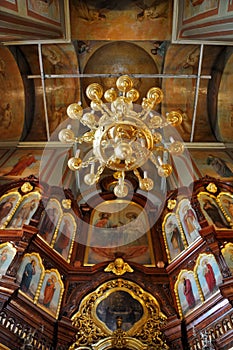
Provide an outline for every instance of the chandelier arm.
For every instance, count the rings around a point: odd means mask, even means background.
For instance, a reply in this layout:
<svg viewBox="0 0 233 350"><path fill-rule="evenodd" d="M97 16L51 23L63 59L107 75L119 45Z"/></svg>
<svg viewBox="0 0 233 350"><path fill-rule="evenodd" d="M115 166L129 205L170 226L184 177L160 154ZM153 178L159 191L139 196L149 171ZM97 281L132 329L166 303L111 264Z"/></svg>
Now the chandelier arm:
<svg viewBox="0 0 233 350"><path fill-rule="evenodd" d="M105 165L104 164L100 164L98 168L97 169L96 176L97 182L99 180L100 176L103 172L105 168Z"/></svg>
<svg viewBox="0 0 233 350"><path fill-rule="evenodd" d="M81 144L84 142L84 136L83 138L84 135L80 137L75 137L74 142L74 143Z"/></svg>
<svg viewBox="0 0 233 350"><path fill-rule="evenodd" d="M106 106L104 102L100 99L96 102L95 103L95 109L93 110L97 110L101 112L102 114L107 111L108 113L108 110L105 110L105 106ZM92 102L93 104L93 101Z"/></svg>
<svg viewBox="0 0 233 350"><path fill-rule="evenodd" d="M88 120L82 119L80 121L83 125L87 127L92 131L93 131L97 130L98 126L97 124L96 126L96 121L95 121L92 123L93 122ZM94 113L91 113L89 114L94 116ZM86 116L88 114L87 112Z"/></svg>
<svg viewBox="0 0 233 350"><path fill-rule="evenodd" d="M154 146L152 150L153 151L157 151L158 152L159 151L164 152L168 150L162 145L159 146Z"/></svg>
<svg viewBox="0 0 233 350"><path fill-rule="evenodd" d="M158 161L154 154L151 152L149 157L152 162L156 167L156 168L160 168L158 167L160 166Z"/></svg>
<svg viewBox="0 0 233 350"><path fill-rule="evenodd" d="M141 110L143 111L137 113L137 116L141 121L146 111L145 110Z"/></svg>
<svg viewBox="0 0 233 350"><path fill-rule="evenodd" d="M104 113L102 112L107 112L107 113L110 117L114 118L114 113L109 109L107 105L103 103L104 104L100 106L103 107L101 112Z"/></svg>
<svg viewBox="0 0 233 350"><path fill-rule="evenodd" d="M81 163L80 168L85 168L89 166L89 165L99 161L98 159L93 156L94 157L90 157L87 161L82 162L82 165Z"/></svg>
<svg viewBox="0 0 233 350"><path fill-rule="evenodd" d="M139 183L142 179L142 177L141 177L139 172L138 169L134 169L133 172L135 176L136 176L139 181Z"/></svg>
<svg viewBox="0 0 233 350"><path fill-rule="evenodd" d="M157 128L162 129L163 129L163 128L172 124L171 122L166 122L168 121L164 122Z"/></svg>
<svg viewBox="0 0 233 350"><path fill-rule="evenodd" d="M144 111L144 115L145 114L141 119L141 120L145 120L151 112L153 110L146 110L148 111Z"/></svg>

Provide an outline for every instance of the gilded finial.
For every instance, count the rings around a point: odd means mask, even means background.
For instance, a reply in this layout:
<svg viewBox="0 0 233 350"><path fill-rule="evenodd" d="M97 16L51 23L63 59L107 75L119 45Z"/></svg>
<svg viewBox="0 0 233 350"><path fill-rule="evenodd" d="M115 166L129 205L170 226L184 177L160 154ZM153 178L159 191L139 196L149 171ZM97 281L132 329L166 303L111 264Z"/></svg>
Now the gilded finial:
<svg viewBox="0 0 233 350"><path fill-rule="evenodd" d="M213 183L209 183L207 187L206 188L209 192L214 193L216 193L218 189L217 190L217 186Z"/></svg>
<svg viewBox="0 0 233 350"><path fill-rule="evenodd" d="M115 348L120 348L118 349L125 348L127 344L127 341L126 336L127 336L126 332L122 330L122 321L123 323L122 317L118 316L116 320L117 325L117 329L113 332L112 339L112 346Z"/></svg>
<svg viewBox="0 0 233 350"><path fill-rule="evenodd" d="M69 199L63 199L62 202L62 206L66 209L70 209L71 207L71 200Z"/></svg>
<svg viewBox="0 0 233 350"><path fill-rule="evenodd" d="M177 204L176 200L168 200L167 204L167 208L171 210L175 208L176 206L176 202Z"/></svg>
<svg viewBox="0 0 233 350"><path fill-rule="evenodd" d="M33 187L30 183L31 182L26 182L21 186L21 190L24 194L25 193L32 191Z"/></svg>

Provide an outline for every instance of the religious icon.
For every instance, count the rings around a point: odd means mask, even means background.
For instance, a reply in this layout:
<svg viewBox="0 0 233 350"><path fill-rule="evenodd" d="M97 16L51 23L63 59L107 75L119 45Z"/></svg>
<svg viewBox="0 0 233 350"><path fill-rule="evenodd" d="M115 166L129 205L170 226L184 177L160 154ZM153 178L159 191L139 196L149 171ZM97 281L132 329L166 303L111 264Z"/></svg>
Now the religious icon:
<svg viewBox="0 0 233 350"><path fill-rule="evenodd" d="M213 155L209 155L207 159L207 164L212 166L216 173L222 177L222 178L226 178L233 177L233 172L231 168L230 168L225 160L219 157L217 157ZM232 163L231 166L232 168Z"/></svg>
<svg viewBox="0 0 233 350"><path fill-rule="evenodd" d="M7 228L20 228L25 224L29 224L29 223L39 204L40 197L40 193L32 193L24 196L22 201L14 214L12 218L7 226Z"/></svg>
<svg viewBox="0 0 233 350"><path fill-rule="evenodd" d="M11 243L7 242L6 243L2 243L0 246L0 274L3 275L5 274L7 270L14 258L16 253L16 249Z"/></svg>
<svg viewBox="0 0 233 350"><path fill-rule="evenodd" d="M41 277L42 276L44 272L44 268L42 262L42 261L38 253L34 253L30 254L25 254L18 270L17 275L17 281L19 284L19 290L24 293L26 294L34 300L36 293Z"/></svg>
<svg viewBox="0 0 233 350"><path fill-rule="evenodd" d="M195 212L191 206L191 205L188 199L183 199L179 204L179 209L178 211L181 222L188 244L190 244L200 237L199 232L201 228L201 227L197 219L196 213Z"/></svg>
<svg viewBox="0 0 233 350"><path fill-rule="evenodd" d="M7 224L7 223L10 219L13 213L14 208L15 208L18 201L19 201L20 197L19 193L15 192L12 192L12 193L5 195L2 196L0 200L0 228L4 228Z"/></svg>
<svg viewBox="0 0 233 350"><path fill-rule="evenodd" d="M228 221L233 225L233 195L229 193L221 193L218 195L218 199L220 202L220 204L223 210L227 216L228 217Z"/></svg>
<svg viewBox="0 0 233 350"><path fill-rule="evenodd" d="M179 305L179 309L181 316L184 316L191 311L201 303L202 299L202 298L199 292L199 288L193 271L183 270L181 270L175 284L175 294L176 294Z"/></svg>
<svg viewBox="0 0 233 350"><path fill-rule="evenodd" d="M169 260L172 260L178 256L185 248L187 244L186 243L184 239L184 235L182 229L179 224L178 220L175 214L170 214L165 217L163 224L163 232L165 240L165 244L167 248L167 251Z"/></svg>
<svg viewBox="0 0 233 350"><path fill-rule="evenodd" d="M105 261L114 261L116 257L120 255L124 260L137 262L149 266L154 265L154 258L151 241L151 231L150 233L148 218L145 210L137 204L126 200L109 200L99 204L93 211L90 220L87 246L85 254L85 265L91 265Z"/></svg>
<svg viewBox="0 0 233 350"><path fill-rule="evenodd" d="M222 275L216 260L213 254L200 254L197 261L195 269L204 297L207 298L218 290L218 286L222 283Z"/></svg>
<svg viewBox="0 0 233 350"><path fill-rule="evenodd" d="M55 275L51 275L51 277L48 277L44 290L44 292L43 305L49 308L54 295L55 290L56 290L55 286L56 286L57 279Z"/></svg>
<svg viewBox="0 0 233 350"><path fill-rule="evenodd" d="M104 323L106 327L112 331L116 330L117 325L116 321L117 317L122 317L122 329L126 331L130 330L134 325L142 317L144 312L143 307L140 302L136 299L131 296L128 292L119 290L120 291L115 291L111 293L99 303L96 309L96 313L98 318Z"/></svg>
<svg viewBox="0 0 233 350"><path fill-rule="evenodd" d="M46 270L43 279L39 297L38 300L38 305L44 309L45 311L49 313L55 317L57 317L59 313L60 306L62 295L64 290L64 286L59 273L56 269L52 269L50 270Z"/></svg>
<svg viewBox="0 0 233 350"><path fill-rule="evenodd" d="M44 240L50 244L58 222L59 218L62 213L61 207L58 201L54 199L50 199L47 206L46 207L42 214L40 223L39 227L39 231L40 235Z"/></svg>
<svg viewBox="0 0 233 350"><path fill-rule="evenodd" d="M71 254L76 232L76 226L77 226L73 217L71 214L64 214L60 223L58 229L56 236L53 240L52 245L54 250L56 250L62 257L68 261L69 261Z"/></svg>
<svg viewBox="0 0 233 350"><path fill-rule="evenodd" d="M202 209L208 221L209 221L213 224L219 229L227 229L231 228L231 226L227 221L223 213L217 203L215 197L212 196L206 193L201 193L198 195L198 199L200 203Z"/></svg>
<svg viewBox="0 0 233 350"><path fill-rule="evenodd" d="M227 243L221 251L224 258L226 262L226 263L230 270L233 275L233 243Z"/></svg>
<svg viewBox="0 0 233 350"><path fill-rule="evenodd" d="M22 175L22 174L26 168L30 166L32 164L36 162L36 159L32 153L26 153L28 154L23 154L14 165L10 171L3 175L10 176L17 176Z"/></svg>

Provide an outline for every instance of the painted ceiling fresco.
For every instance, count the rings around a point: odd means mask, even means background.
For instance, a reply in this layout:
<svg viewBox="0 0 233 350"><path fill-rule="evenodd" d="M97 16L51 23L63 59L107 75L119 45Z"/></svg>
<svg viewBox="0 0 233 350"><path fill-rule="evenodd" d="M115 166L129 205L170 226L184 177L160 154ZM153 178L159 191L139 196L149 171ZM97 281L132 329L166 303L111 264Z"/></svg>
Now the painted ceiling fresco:
<svg viewBox="0 0 233 350"><path fill-rule="evenodd" d="M88 42L88 49L79 52L77 48L80 41L71 44L49 45L42 45L43 70L48 77L44 83L45 95L43 93L43 87L40 77L40 69L38 59L38 50L36 45L27 45L17 48L17 55L21 54L22 58L21 63L25 61L26 70L18 66L9 48L0 47L0 54L2 66L1 83L3 93L1 102L2 134L2 140L46 141L48 136L55 140L60 129L59 125L67 119L66 108L70 103L81 100L85 109L89 102L84 93L87 86L93 82L100 83L106 89L115 86L117 74L135 74L140 76L134 79L134 84L140 93L139 103L151 86L160 86L164 93L164 99L161 105L162 114L175 109L181 111L183 116L183 122L179 129L180 134L184 141L189 142L193 131L194 142L231 141L233 128L232 119L231 85L232 77L232 50L219 46L214 47L206 46L203 53L202 72L197 97L196 94L197 74L200 49L198 45L176 45L164 40L158 48L154 50L154 42L132 42L118 41L114 42L98 41ZM21 74L36 75L39 79L28 79L29 86L23 84ZM48 119L48 128L46 131L45 108L45 100ZM193 126L193 118L196 103L195 123ZM15 122L19 124L21 128L14 128ZM77 73L84 76L78 78ZM25 108L25 95L27 104ZM159 78L163 74L164 78Z"/></svg>
<svg viewBox="0 0 233 350"><path fill-rule="evenodd" d="M121 1L95 1L73 0L71 3L71 12L72 34L72 38L79 38L83 40L152 40L159 35L161 41L169 39L171 31L172 6L172 2L167 0L159 1L137 1L133 0Z"/></svg>
<svg viewBox="0 0 233 350"><path fill-rule="evenodd" d="M205 1L201 4L179 6L179 1L172 2L167 0L117 1L70 0L70 26L72 42L68 43L41 43L41 63L38 45L21 45L14 47L0 47L0 73L2 94L1 105L1 118L2 140L39 141L56 140L59 125L67 119L66 108L72 102L81 100L85 108L89 102L85 96L86 86L94 81L102 84L105 89L114 86L118 74L134 74L142 75L134 79L134 84L139 90L141 100L151 86L160 86L164 92L164 99L161 105L162 114L174 109L181 111L183 116L183 122L179 129L181 136L185 141L204 142L231 142L232 128L231 80L232 74L232 49L221 45L205 46L202 54L200 44L184 45L172 44L172 27L175 23L176 15L181 11L193 19L201 12L221 6L218 14L223 11L221 3ZM13 123L6 118L10 118L21 126L12 130ZM7 9L8 13L16 9ZM191 16L192 10L196 13ZM40 78L45 77L44 81Z"/></svg>
<svg viewBox="0 0 233 350"><path fill-rule="evenodd" d="M12 53L5 47L0 47L0 83L1 98L0 105L0 125L1 141L14 141L19 139L23 131L24 124L25 104L25 94L23 82L19 69ZM18 128L15 128L15 123L18 123Z"/></svg>

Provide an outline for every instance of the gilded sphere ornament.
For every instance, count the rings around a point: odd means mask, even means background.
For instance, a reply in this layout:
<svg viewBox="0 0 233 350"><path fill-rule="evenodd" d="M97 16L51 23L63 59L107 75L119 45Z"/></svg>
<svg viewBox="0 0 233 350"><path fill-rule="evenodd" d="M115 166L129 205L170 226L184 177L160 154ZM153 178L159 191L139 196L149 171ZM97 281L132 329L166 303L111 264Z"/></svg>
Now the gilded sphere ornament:
<svg viewBox="0 0 233 350"><path fill-rule="evenodd" d="M95 174L91 173L87 174L84 176L84 182L88 185L93 185L96 181L96 179Z"/></svg>
<svg viewBox="0 0 233 350"><path fill-rule="evenodd" d="M133 81L132 80L129 76L125 75L124 75L120 77L119 77L116 82L116 85L119 91L125 92L130 90L131 89L133 85Z"/></svg>
<svg viewBox="0 0 233 350"><path fill-rule="evenodd" d="M75 119L80 120L82 116L83 112L83 109L79 103L74 103L70 105L69 105L67 109L67 114L71 119Z"/></svg>
<svg viewBox="0 0 233 350"><path fill-rule="evenodd" d="M163 177L167 177L171 175L172 171L172 166L168 164L163 164L159 166L158 171L159 176Z"/></svg>
<svg viewBox="0 0 233 350"><path fill-rule="evenodd" d="M183 154L184 150L184 144L182 142L178 141L175 141L171 143L168 148L169 152L174 155L179 155Z"/></svg>
<svg viewBox="0 0 233 350"><path fill-rule="evenodd" d="M142 179L139 183L140 190L141 189L145 191L151 191L153 189L154 185L154 183L152 179L148 178L143 178L145 179Z"/></svg>
<svg viewBox="0 0 233 350"><path fill-rule="evenodd" d="M177 111L172 111L168 113L167 112L166 117L167 121L173 126L179 126L182 122L182 114Z"/></svg>
<svg viewBox="0 0 233 350"><path fill-rule="evenodd" d="M63 129L59 132L58 137L60 141L60 142L65 143L73 143L74 141L75 135L74 137L74 132L70 129Z"/></svg>
<svg viewBox="0 0 233 350"><path fill-rule="evenodd" d="M116 197L121 198L126 197L128 194L128 189L126 185L119 184L115 186L114 189L114 193Z"/></svg>
<svg viewBox="0 0 233 350"><path fill-rule="evenodd" d="M152 101L156 104L159 104L163 99L163 93L161 89L157 87L152 87L147 93L147 98Z"/></svg>
<svg viewBox="0 0 233 350"><path fill-rule="evenodd" d="M93 83L89 85L86 90L86 95L90 100L97 101L102 98L103 94L103 89L101 85L97 83Z"/></svg>
<svg viewBox="0 0 233 350"><path fill-rule="evenodd" d="M81 164L82 164L82 160L79 158L73 157L69 159L68 162L68 167L72 170L74 171L79 169Z"/></svg>

